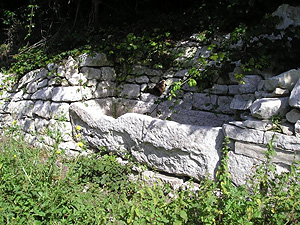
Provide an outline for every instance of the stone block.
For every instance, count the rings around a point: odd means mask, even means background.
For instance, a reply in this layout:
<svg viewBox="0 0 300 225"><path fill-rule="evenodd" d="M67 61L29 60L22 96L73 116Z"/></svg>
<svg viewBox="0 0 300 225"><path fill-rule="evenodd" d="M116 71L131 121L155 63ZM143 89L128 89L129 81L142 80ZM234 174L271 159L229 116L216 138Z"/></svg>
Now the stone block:
<svg viewBox="0 0 300 225"><path fill-rule="evenodd" d="M194 93L193 96L192 104L194 108L198 110L202 110L209 111L215 108L217 104L217 96L215 95L211 95L203 93Z"/></svg>
<svg viewBox="0 0 300 225"><path fill-rule="evenodd" d="M235 95L231 103L230 104L230 108L236 110L245 110L249 109L255 99L255 96L252 94L245 94L243 95Z"/></svg>
<svg viewBox="0 0 300 225"><path fill-rule="evenodd" d="M286 114L286 118L289 122L294 123L296 123L299 119L300 121L300 110L293 108L295 109L293 109Z"/></svg>
<svg viewBox="0 0 300 225"><path fill-rule="evenodd" d="M116 84L114 82L108 81L103 81L98 83L96 90L94 93L94 97L97 98L103 98L111 96L114 96L116 91Z"/></svg>
<svg viewBox="0 0 300 225"><path fill-rule="evenodd" d="M124 96L126 98L138 98L140 95L140 85L134 84L125 84L121 87L122 89L122 90L120 94L118 95L122 97Z"/></svg>
<svg viewBox="0 0 300 225"><path fill-rule="evenodd" d="M252 104L250 108L251 114L254 117L264 119L268 119L272 118L272 116L281 115L283 118L288 111L289 110L288 97L283 97L281 98L266 98L258 99Z"/></svg>
<svg viewBox="0 0 300 225"><path fill-rule="evenodd" d="M51 100L52 96L52 93L53 87L46 87L44 88L43 88L35 92L31 97L32 100Z"/></svg>
<svg viewBox="0 0 300 225"><path fill-rule="evenodd" d="M92 89L88 87L75 86L72 86L68 87L54 87L53 90L52 101L59 102L73 102L78 101L91 99L92 97Z"/></svg>
<svg viewBox="0 0 300 225"><path fill-rule="evenodd" d="M262 79L260 76L256 75L246 75L243 79L245 83L243 84L238 84L239 88L239 93L241 94L245 94L254 93L257 89L258 85Z"/></svg>
<svg viewBox="0 0 300 225"><path fill-rule="evenodd" d="M292 90L289 100L289 102L290 106L298 108L300 108L300 79L299 79ZM299 73L300 75L300 70Z"/></svg>
<svg viewBox="0 0 300 225"><path fill-rule="evenodd" d="M106 54L102 53L95 53L91 54L85 53L84 54L79 56L78 60L79 62L79 66L82 67L98 67L109 66L113 66L113 63L107 58Z"/></svg>
<svg viewBox="0 0 300 225"><path fill-rule="evenodd" d="M265 80L265 89L268 91L274 91L277 87L280 88L291 90L292 90L294 86L300 77L300 70L297 70L293 69L286 72L280 74L271 78Z"/></svg>
<svg viewBox="0 0 300 225"><path fill-rule="evenodd" d="M252 129L242 128L227 124L224 124L223 127L223 131L225 136L229 137L231 139L239 141L254 143L263 144L264 142L264 132L262 131Z"/></svg>

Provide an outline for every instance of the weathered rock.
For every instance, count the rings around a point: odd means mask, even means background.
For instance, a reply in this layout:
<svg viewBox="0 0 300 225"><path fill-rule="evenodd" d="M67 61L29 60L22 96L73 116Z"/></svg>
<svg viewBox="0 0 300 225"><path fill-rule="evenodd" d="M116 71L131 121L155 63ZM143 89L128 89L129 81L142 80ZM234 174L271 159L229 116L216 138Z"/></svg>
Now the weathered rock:
<svg viewBox="0 0 300 225"><path fill-rule="evenodd" d="M299 155L300 143L300 138L298 138L294 136L284 135L286 134L275 133L271 131L266 131L268 132L265 132L264 140L264 144L267 145L272 138L274 134L275 136L275 138L273 142L274 147L286 150Z"/></svg>
<svg viewBox="0 0 300 225"><path fill-rule="evenodd" d="M265 81L265 89L268 91L273 91L277 88L292 90L294 86L300 77L300 70L297 70L293 69L288 71L273 77L266 80Z"/></svg>
<svg viewBox="0 0 300 225"><path fill-rule="evenodd" d="M134 84L125 84L122 86L122 90L119 96L121 96L127 98L138 98L140 95L140 85Z"/></svg>
<svg viewBox="0 0 300 225"><path fill-rule="evenodd" d="M49 122L48 128L52 134L54 138L58 138L61 137L63 141L68 142L66 141L71 141L73 140L72 135L72 126L70 122L65 122L52 119Z"/></svg>
<svg viewBox="0 0 300 225"><path fill-rule="evenodd" d="M38 101L34 104L33 111L32 110L33 115L35 115L45 118L50 119L51 117L51 102L49 101L45 101L45 102L40 100Z"/></svg>
<svg viewBox="0 0 300 225"><path fill-rule="evenodd" d="M50 100L52 97L52 93L53 87L46 87L44 88L39 90L34 93L31 97L32 100Z"/></svg>
<svg viewBox="0 0 300 225"><path fill-rule="evenodd" d="M245 110L249 109L255 99L255 96L252 94L245 94L243 95L235 95L231 103L230 104L230 108L236 110Z"/></svg>
<svg viewBox="0 0 300 225"><path fill-rule="evenodd" d="M114 96L116 91L116 84L114 82L108 81L103 81L98 83L97 88L94 94L94 97L97 98L102 98L112 96Z"/></svg>
<svg viewBox="0 0 300 225"><path fill-rule="evenodd" d="M250 108L251 114L253 117L265 119L270 119L271 117L276 115L285 116L286 112L288 112L289 108L288 101L288 97L283 97L281 98L268 98L258 99L252 104Z"/></svg>
<svg viewBox="0 0 300 225"><path fill-rule="evenodd" d="M211 110L216 107L217 103L217 97L216 95L212 95L201 93L194 93L193 98L193 99L192 103L194 108L200 110L204 110L208 111Z"/></svg>
<svg viewBox="0 0 300 225"><path fill-rule="evenodd" d="M297 7L291 6L287 4L282 4L282 5L278 7L278 8L274 13L273 11L272 16L277 16L281 18L281 21L276 25L276 29L285 29L290 26L292 25L295 26L300 26L300 7Z"/></svg>
<svg viewBox="0 0 300 225"><path fill-rule="evenodd" d="M87 79L84 75L85 74L79 73L74 73L67 78L67 79L70 84L70 85L74 86L78 85L82 85L82 87L85 83L86 85Z"/></svg>
<svg viewBox="0 0 300 225"><path fill-rule="evenodd" d="M33 82L43 78L47 77L48 71L49 70L43 69L38 69L33 71L32 71L23 76L18 83L18 89L20 89L26 85Z"/></svg>
<svg viewBox="0 0 300 225"><path fill-rule="evenodd" d="M217 107L215 109L216 112L219 112L227 114L234 114L234 109L233 111L230 107L230 105L233 99L233 97L229 96L218 96L217 101Z"/></svg>
<svg viewBox="0 0 300 225"><path fill-rule="evenodd" d="M235 142L235 153L239 154L258 159L265 162L266 158L265 154L267 150L267 149L266 145L262 145L252 144L240 142ZM271 162L279 163L284 164L287 166L292 164L295 160L300 160L300 155L296 155L292 152L290 151L286 151L279 149L275 149L276 153L276 155L272 157Z"/></svg>
<svg viewBox="0 0 300 225"><path fill-rule="evenodd" d="M52 101L59 102L73 102L78 101L91 99L92 97L92 89L91 89L88 87L75 86L72 86L68 87L55 87L53 88L52 97Z"/></svg>
<svg viewBox="0 0 300 225"><path fill-rule="evenodd" d="M210 93L215 94L219 94L226 95L228 92L228 87L227 85L223 85L215 84L209 91Z"/></svg>
<svg viewBox="0 0 300 225"><path fill-rule="evenodd" d="M262 79L260 76L256 75L247 75L242 79L244 80L244 84L238 84L239 88L239 93L242 94L246 94L253 93L257 90L258 86L258 85Z"/></svg>
<svg viewBox="0 0 300 225"><path fill-rule="evenodd" d="M176 114L171 110L164 109L163 111L161 107L157 108L161 111L159 118L164 119L169 119L172 121L178 122L178 123L194 125L203 126L220 127L225 123L227 123L235 119L232 116L224 114L218 114L210 112L203 111L189 110L190 109L183 110L185 109L176 110Z"/></svg>
<svg viewBox="0 0 300 225"><path fill-rule="evenodd" d="M242 128L227 124L224 124L223 127L223 131L225 136L229 137L231 139L245 142L256 143L260 144L264 143L264 132L262 131L251 129Z"/></svg>
<svg viewBox="0 0 300 225"><path fill-rule="evenodd" d="M98 53L90 54L85 53L85 54L79 56L79 66L82 67L98 67L109 66L113 66L113 63L110 61L108 59L106 55L107 54L102 53Z"/></svg>
<svg viewBox="0 0 300 225"><path fill-rule="evenodd" d="M62 119L67 119L65 120L70 121L69 112L69 106L71 106L67 103L58 103L54 102L52 103L51 104L51 117L57 120Z"/></svg>
<svg viewBox="0 0 300 225"><path fill-rule="evenodd" d="M230 151L228 155L229 155L228 169L230 174L231 174L233 183L237 185L242 185L246 183L246 182L250 177L250 176L254 174L255 170L255 166L260 164L261 162L258 160L254 158L236 154L232 151Z"/></svg>
<svg viewBox="0 0 300 225"><path fill-rule="evenodd" d="M135 82L139 84L148 83L149 82L149 78L146 76L140 76L135 78Z"/></svg>
<svg viewBox="0 0 300 225"><path fill-rule="evenodd" d="M184 70L180 70L175 73L174 77L184 78L185 77L189 76L189 70L187 69L182 69Z"/></svg>
<svg viewBox="0 0 300 225"><path fill-rule="evenodd" d="M82 129L82 134L90 145L94 147L102 146L107 147L108 150L116 152L121 155L129 151L138 162L145 163L159 170L179 175L185 175L200 179L207 174L212 178L214 176L216 166L219 160L219 149L221 148L223 135L220 128L213 128L185 125L170 121L164 121L147 116L138 114L129 113L122 116L117 119L96 113L93 108L87 108L81 103L73 103L70 109L72 123L81 125Z"/></svg>
<svg viewBox="0 0 300 225"><path fill-rule="evenodd" d="M293 109L286 114L286 118L289 122L294 123L296 123L299 119L300 121L300 110L293 108L295 109Z"/></svg>
<svg viewBox="0 0 300 225"><path fill-rule="evenodd" d="M142 75L157 76L161 76L163 72L161 70L151 69L145 66L138 65L134 65L132 69L131 74L138 75Z"/></svg>
<svg viewBox="0 0 300 225"><path fill-rule="evenodd" d="M7 112L11 114L15 119L20 119L24 117L22 116L32 116L33 103L32 101L28 101L24 100L22 101L14 102L10 102L5 110Z"/></svg>
<svg viewBox="0 0 300 225"><path fill-rule="evenodd" d="M289 101L290 106L298 108L300 108L300 78L295 85L292 91L290 96ZM299 72L300 74L300 71Z"/></svg>

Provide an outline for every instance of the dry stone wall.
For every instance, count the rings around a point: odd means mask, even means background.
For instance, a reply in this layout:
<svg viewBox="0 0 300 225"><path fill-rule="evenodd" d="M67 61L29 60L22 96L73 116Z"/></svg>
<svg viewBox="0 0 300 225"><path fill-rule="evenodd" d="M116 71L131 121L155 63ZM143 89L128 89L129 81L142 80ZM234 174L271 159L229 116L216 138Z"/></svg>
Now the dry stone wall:
<svg viewBox="0 0 300 225"><path fill-rule="evenodd" d="M77 143L83 142L89 149L98 150L103 148L116 153L123 157L130 155L136 160L160 171L180 176L188 176L199 180L206 176L214 178L220 161L222 144L224 136L228 136L231 140L229 156L229 170L236 184L243 184L248 176L253 172L253 167L263 161L266 146L275 134L274 144L277 154L273 160L279 172L287 170L292 162L300 159L300 70L293 69L272 77L267 74L252 74L244 77L245 84L238 83L231 72L228 80L217 80L211 89L200 92L195 87L183 86L182 92L176 101L164 101L165 94L174 82L187 77L191 62L201 56L209 56L208 48L197 43L193 35L188 43L180 43L178 48L185 53L178 59L183 67L165 70L153 69L143 65L135 65L126 76L126 83L117 82L118 75L113 63L104 53L84 54L75 59L70 57L62 65L50 64L45 68L34 70L22 77L17 84L2 92L0 96L0 119L1 127L9 127L17 123L25 133L26 139L33 144L52 147L58 136L62 138L58 148L64 149L67 154L82 152L82 145ZM163 79L166 83L165 93L160 97L150 94L148 90ZM271 122L277 115L284 119L281 124ZM7 76L1 73L0 80L1 87Z"/></svg>

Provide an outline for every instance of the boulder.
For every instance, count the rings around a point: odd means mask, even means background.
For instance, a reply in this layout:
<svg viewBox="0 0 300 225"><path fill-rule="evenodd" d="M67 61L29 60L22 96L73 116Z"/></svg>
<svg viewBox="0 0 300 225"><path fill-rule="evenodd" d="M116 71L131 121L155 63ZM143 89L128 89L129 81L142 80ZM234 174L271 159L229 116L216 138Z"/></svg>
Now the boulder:
<svg viewBox="0 0 300 225"><path fill-rule="evenodd" d="M300 7L297 7L291 6L287 4L282 4L282 5L278 7L278 8L274 13L273 11L272 16L277 16L282 19L281 20L276 26L276 29L285 29L290 26L300 26Z"/></svg>
<svg viewBox="0 0 300 225"><path fill-rule="evenodd" d="M285 116L286 112L289 110L288 97L284 97L280 98L266 98L258 99L252 104L250 108L251 114L254 117L264 119L269 119L276 115Z"/></svg>
<svg viewBox="0 0 300 225"><path fill-rule="evenodd" d="M264 83L266 91L273 91L277 88L292 90L294 86L300 77L300 70L293 69L286 72L280 74L271 78L266 79Z"/></svg>
<svg viewBox="0 0 300 225"><path fill-rule="evenodd" d="M96 149L100 146L106 147L108 151L112 151L122 156L129 153L138 161L158 170L182 176L189 176L199 180L207 175L214 179L216 167L220 158L220 149L222 146L223 136L221 128L204 127L181 124L171 121L165 121L140 114L130 113L123 115L116 119L106 115L100 114L98 110L91 107L87 107L82 103L73 103L70 107L70 115L73 126L80 125L82 128L81 133L89 145Z"/></svg>

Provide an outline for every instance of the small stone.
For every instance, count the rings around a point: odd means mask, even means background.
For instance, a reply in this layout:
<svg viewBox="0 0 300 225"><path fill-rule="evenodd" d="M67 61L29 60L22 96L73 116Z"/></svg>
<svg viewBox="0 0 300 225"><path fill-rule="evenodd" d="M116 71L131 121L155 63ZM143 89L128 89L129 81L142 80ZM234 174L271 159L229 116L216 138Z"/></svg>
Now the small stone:
<svg viewBox="0 0 300 225"><path fill-rule="evenodd" d="M299 119L300 121L300 110L293 108L295 109L293 109L286 114L286 118L289 122L294 123L296 123Z"/></svg>

